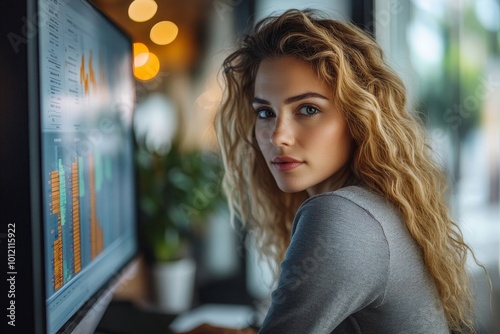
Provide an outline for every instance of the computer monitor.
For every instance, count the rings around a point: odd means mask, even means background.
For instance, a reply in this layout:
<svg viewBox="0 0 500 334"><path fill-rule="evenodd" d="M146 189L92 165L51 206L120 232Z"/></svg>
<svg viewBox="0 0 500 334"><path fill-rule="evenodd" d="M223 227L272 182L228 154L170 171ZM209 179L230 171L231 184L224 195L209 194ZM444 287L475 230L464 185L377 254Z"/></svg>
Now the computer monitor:
<svg viewBox="0 0 500 334"><path fill-rule="evenodd" d="M3 107L0 115L2 182L0 246L6 260L2 263L5 288L1 292L4 297L2 327L8 329L4 333L92 332L110 297L110 292L119 282L120 273L132 263L137 251L132 122L135 92L132 71L132 44L130 38L86 0L7 0L8 11L2 11L2 36L7 37L2 43L0 103Z"/></svg>

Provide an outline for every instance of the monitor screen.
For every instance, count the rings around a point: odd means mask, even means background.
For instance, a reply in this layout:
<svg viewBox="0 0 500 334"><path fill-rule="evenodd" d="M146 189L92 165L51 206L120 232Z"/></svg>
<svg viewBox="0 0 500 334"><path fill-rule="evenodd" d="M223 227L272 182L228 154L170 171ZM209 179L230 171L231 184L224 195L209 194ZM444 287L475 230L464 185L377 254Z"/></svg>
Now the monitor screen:
<svg viewBox="0 0 500 334"><path fill-rule="evenodd" d="M47 332L54 333L66 327L77 311L103 287L136 254L136 234L132 123L135 90L132 72L132 50L130 38L84 0L38 0L38 49L40 124L41 142L42 222L44 257Z"/></svg>

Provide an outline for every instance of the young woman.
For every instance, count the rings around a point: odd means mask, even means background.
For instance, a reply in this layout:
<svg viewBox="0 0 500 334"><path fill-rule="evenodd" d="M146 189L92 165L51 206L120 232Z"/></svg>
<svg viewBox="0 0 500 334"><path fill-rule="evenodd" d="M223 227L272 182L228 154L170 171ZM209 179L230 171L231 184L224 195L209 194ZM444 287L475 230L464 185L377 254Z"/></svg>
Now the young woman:
<svg viewBox="0 0 500 334"><path fill-rule="evenodd" d="M385 63L381 49L372 38L353 25L323 18L313 11L290 10L279 16L266 18L257 24L254 32L244 38L238 49L225 60L223 70L226 86L216 125L226 171L225 186L233 216L237 216L256 237L261 253L280 267L277 271L277 288L272 294L272 303L259 333L427 333L473 332L472 317L473 305L465 265L469 248L464 242L459 229L452 221L446 204L445 177L433 160L424 130L415 115L406 110L406 93L402 82ZM204 325L192 333L242 333L242 331L217 328Z"/></svg>

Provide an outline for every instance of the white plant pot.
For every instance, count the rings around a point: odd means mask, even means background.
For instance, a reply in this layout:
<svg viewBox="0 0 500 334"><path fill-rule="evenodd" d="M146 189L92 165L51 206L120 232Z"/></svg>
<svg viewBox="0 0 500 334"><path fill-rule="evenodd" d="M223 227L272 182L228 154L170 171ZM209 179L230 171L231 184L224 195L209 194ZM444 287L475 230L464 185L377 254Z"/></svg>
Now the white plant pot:
<svg viewBox="0 0 500 334"><path fill-rule="evenodd" d="M186 258L180 260L155 264L153 268L153 276L155 284L156 300L159 308L168 313L180 313L190 309L192 305L196 268L196 264L194 260L190 258Z"/></svg>

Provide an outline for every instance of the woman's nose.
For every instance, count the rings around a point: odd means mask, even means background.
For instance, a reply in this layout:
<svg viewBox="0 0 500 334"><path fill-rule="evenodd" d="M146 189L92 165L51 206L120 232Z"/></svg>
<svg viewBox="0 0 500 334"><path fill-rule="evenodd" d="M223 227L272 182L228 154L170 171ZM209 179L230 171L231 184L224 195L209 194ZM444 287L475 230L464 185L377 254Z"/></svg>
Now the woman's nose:
<svg viewBox="0 0 500 334"><path fill-rule="evenodd" d="M272 131L270 138L270 142L275 146L279 147L286 146L290 146L294 144L294 140L293 129L291 125L283 119L277 118L275 124L274 128Z"/></svg>

